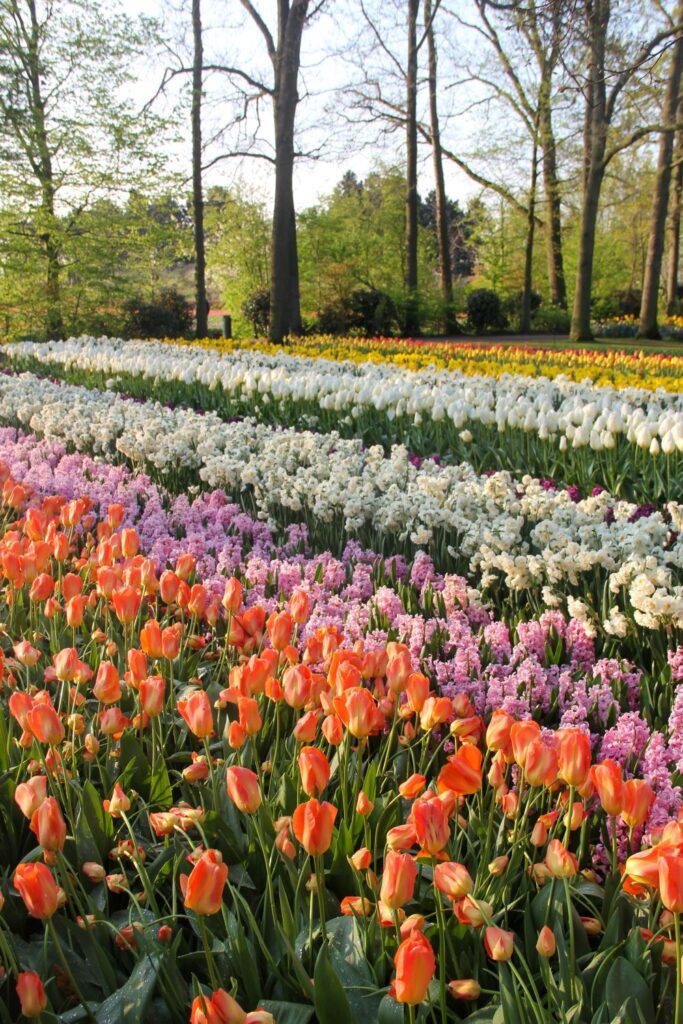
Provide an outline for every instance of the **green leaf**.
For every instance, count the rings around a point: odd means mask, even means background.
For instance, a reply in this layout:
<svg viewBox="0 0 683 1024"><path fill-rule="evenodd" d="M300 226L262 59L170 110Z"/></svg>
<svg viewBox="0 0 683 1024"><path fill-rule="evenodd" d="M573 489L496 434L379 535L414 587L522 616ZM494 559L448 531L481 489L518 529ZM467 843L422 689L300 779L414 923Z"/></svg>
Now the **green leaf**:
<svg viewBox="0 0 683 1024"><path fill-rule="evenodd" d="M646 1019L651 1021L655 1019L654 1007L650 991L645 981L635 968L623 957L618 957L612 966L606 982L606 999L609 1011L613 1017L620 1013L624 1005L624 1000L626 996L634 1000Z"/></svg>
<svg viewBox="0 0 683 1024"><path fill-rule="evenodd" d="M379 1024L404 1024L404 1011L403 1006L387 995L381 1001L379 1008L377 1020Z"/></svg>
<svg viewBox="0 0 683 1024"><path fill-rule="evenodd" d="M313 1017L315 1008L301 1004L272 1000L259 1000L258 1005L258 1009L263 1009L272 1014L277 1024L308 1024Z"/></svg>
<svg viewBox="0 0 683 1024"><path fill-rule="evenodd" d="M79 824L87 824L90 835L96 846L102 863L106 863L106 858L113 845L114 828L112 818L104 810L101 797L95 787L90 781L86 781L81 789L80 796L82 813L79 817Z"/></svg>
<svg viewBox="0 0 683 1024"><path fill-rule="evenodd" d="M371 1021L377 1018L382 995L377 992L376 980L369 966L362 940L359 926L353 917L344 916L328 921L327 926L330 962L345 991L348 1002L356 1020Z"/></svg>
<svg viewBox="0 0 683 1024"><path fill-rule="evenodd" d="M354 1024L358 1020L365 1019L355 1017L351 1010L344 987L331 964L327 941L321 948L316 961L314 975L314 987L315 1009L319 1024ZM372 1018L367 1018L369 1024Z"/></svg>
<svg viewBox="0 0 683 1024"><path fill-rule="evenodd" d="M153 994L162 959L159 955L147 954L136 964L130 977L126 984L101 1003L95 1014L97 1024L143 1024L149 1003Z"/></svg>

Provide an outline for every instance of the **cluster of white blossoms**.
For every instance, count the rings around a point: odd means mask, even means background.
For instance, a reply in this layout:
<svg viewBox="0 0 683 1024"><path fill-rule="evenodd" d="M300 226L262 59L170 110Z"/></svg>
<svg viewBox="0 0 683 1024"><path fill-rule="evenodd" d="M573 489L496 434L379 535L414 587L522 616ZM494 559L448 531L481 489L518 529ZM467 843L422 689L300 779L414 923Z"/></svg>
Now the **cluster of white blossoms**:
<svg viewBox="0 0 683 1024"><path fill-rule="evenodd" d="M683 588L679 584L683 560L683 506L672 501L653 513L603 492L578 502L565 490L548 489L530 475L516 481L507 471L481 476L469 464L442 466L429 459L416 466L405 447L396 444L387 456L380 445L365 449L360 441L342 439L337 435L271 428L250 420L228 423L213 415L122 398L115 394L58 383L26 373L0 376L0 422L26 428L90 454L123 457L132 465L153 471L170 486L221 488L242 501L244 507L279 527L293 520L308 522L318 543L337 544L341 530L388 551L398 541L452 556L481 587L503 585L511 591L542 590L548 605L573 592L618 635L624 629L618 603L642 625L657 629L663 622L683 626Z"/></svg>
<svg viewBox="0 0 683 1024"><path fill-rule="evenodd" d="M620 440L656 455L683 452L683 395L637 388L615 389L567 379L505 375L498 378L466 375L434 368L414 372L386 363L352 363L240 350L224 353L215 350L164 343L85 337L44 344L19 342L4 350L9 362L29 358L74 369L97 371L110 375L129 374L149 381L155 387L175 381L215 390L220 387L228 395L247 402L301 403L303 413L312 405L351 419L376 412L392 419L405 417L419 425L425 418L452 423L464 441L473 439L469 428L482 427L502 433L512 429L532 433L565 449L589 447L597 451L614 448Z"/></svg>

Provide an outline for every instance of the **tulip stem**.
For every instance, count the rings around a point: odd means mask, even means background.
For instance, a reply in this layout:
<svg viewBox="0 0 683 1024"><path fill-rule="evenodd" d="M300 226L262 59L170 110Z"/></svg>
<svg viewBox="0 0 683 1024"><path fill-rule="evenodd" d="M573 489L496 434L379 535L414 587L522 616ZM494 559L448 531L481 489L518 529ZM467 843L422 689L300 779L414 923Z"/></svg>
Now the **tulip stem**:
<svg viewBox="0 0 683 1024"><path fill-rule="evenodd" d="M55 945L60 961L74 993L86 1012L88 1020L95 1024L95 1017L88 1003L82 993L74 977L60 940L52 918L48 918L46 922L50 935Z"/></svg>
<svg viewBox="0 0 683 1024"><path fill-rule="evenodd" d="M214 990L219 989L221 986L209 940L208 930L203 916L198 914L197 917L201 937L206 957L210 980Z"/></svg>
<svg viewBox="0 0 683 1024"><path fill-rule="evenodd" d="M415 1024L416 1017L415 1016L415 1008L412 1004L408 1004L408 1018L409 1024ZM445 1016L444 1019L445 1021Z"/></svg>
<svg viewBox="0 0 683 1024"><path fill-rule="evenodd" d="M681 1024L681 990L682 986L681 971L681 938L680 915L677 911L674 915L674 921L676 952L676 976L675 983L676 987L675 1006L674 1024Z"/></svg>
<svg viewBox="0 0 683 1024"><path fill-rule="evenodd" d="M325 890L324 871L321 856L314 857L316 880L316 886L319 909L321 931L323 942L327 941L325 902Z"/></svg>
<svg viewBox="0 0 683 1024"><path fill-rule="evenodd" d="M446 925L441 894L434 882L434 894L439 934L439 975L440 997L440 1007L442 1020L446 1022Z"/></svg>

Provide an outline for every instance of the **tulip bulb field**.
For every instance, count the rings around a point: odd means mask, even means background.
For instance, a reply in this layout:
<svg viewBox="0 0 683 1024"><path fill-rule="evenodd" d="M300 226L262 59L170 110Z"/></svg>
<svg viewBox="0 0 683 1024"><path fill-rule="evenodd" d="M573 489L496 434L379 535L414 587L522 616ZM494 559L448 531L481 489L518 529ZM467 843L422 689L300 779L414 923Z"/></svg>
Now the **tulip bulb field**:
<svg viewBox="0 0 683 1024"><path fill-rule="evenodd" d="M284 347L192 344L83 337L61 342L11 344L0 357L0 1024L391 1024L683 1024L683 358L308 338Z"/></svg>

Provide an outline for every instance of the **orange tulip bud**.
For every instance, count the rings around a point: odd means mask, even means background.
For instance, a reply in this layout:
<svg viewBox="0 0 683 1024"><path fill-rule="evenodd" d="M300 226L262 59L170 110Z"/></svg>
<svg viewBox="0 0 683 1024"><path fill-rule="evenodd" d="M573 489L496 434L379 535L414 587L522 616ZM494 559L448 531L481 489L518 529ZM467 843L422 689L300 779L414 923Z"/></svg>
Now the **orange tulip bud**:
<svg viewBox="0 0 683 1024"><path fill-rule="evenodd" d="M458 862L443 862L434 867L434 885L451 900L461 899L473 890L473 881L466 867Z"/></svg>
<svg viewBox="0 0 683 1024"><path fill-rule="evenodd" d="M478 999L481 993L481 985L474 979L460 979L448 982L448 989L453 997L460 1000L474 1000Z"/></svg>
<svg viewBox="0 0 683 1024"><path fill-rule="evenodd" d="M568 851L562 842L558 839L552 839L548 845L545 860L545 864L552 877L557 878L573 878L578 872L578 863L576 857Z"/></svg>
<svg viewBox="0 0 683 1024"><path fill-rule="evenodd" d="M425 999L436 969L436 960L430 943L420 931L415 931L400 944L394 958L396 971L395 988L395 997L397 1002L416 1006Z"/></svg>
<svg viewBox="0 0 683 1024"><path fill-rule="evenodd" d="M556 951L556 942L554 934L550 926L544 925L539 934L536 945L536 949L540 956L547 958L554 956Z"/></svg>
<svg viewBox="0 0 683 1024"><path fill-rule="evenodd" d="M514 949L514 933L500 929L494 926L488 926L485 932L484 943L486 951L490 958L497 962L509 960L512 957Z"/></svg>
<svg viewBox="0 0 683 1024"><path fill-rule="evenodd" d="M256 812L261 805L262 799L257 775L251 770L238 766L230 766L226 773L226 785L228 796L242 813L252 814Z"/></svg>
<svg viewBox="0 0 683 1024"><path fill-rule="evenodd" d="M31 1019L39 1016L47 1006L47 997L41 980L38 974L32 971L25 971L18 974L16 986L16 991L20 1002L22 1014L27 1018Z"/></svg>
<svg viewBox="0 0 683 1024"><path fill-rule="evenodd" d="M411 900L413 896L417 870L414 859L410 855L389 850L385 859L380 894L381 901L392 910L398 909Z"/></svg>
<svg viewBox="0 0 683 1024"><path fill-rule="evenodd" d="M228 875L228 867L223 863L221 853L213 848L204 852L198 860L189 876L180 875L180 884L186 909L192 910L199 915L211 915L218 912L222 904L223 891Z"/></svg>
<svg viewBox="0 0 683 1024"><path fill-rule="evenodd" d="M294 835L310 856L318 856L324 854L328 849L331 843L334 822L337 815L337 808L328 802L320 803L313 797L308 802L300 804L295 810L292 819Z"/></svg>
<svg viewBox="0 0 683 1024"><path fill-rule="evenodd" d="M366 817L370 815L374 808L374 803L370 801L365 793L362 789L358 796L355 809L357 814L361 816Z"/></svg>

